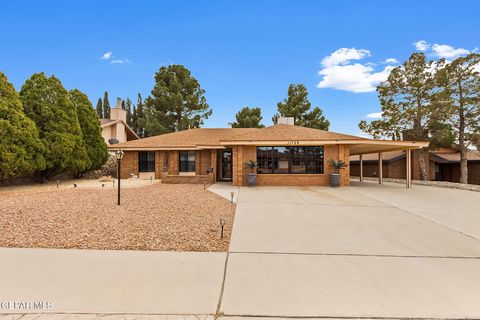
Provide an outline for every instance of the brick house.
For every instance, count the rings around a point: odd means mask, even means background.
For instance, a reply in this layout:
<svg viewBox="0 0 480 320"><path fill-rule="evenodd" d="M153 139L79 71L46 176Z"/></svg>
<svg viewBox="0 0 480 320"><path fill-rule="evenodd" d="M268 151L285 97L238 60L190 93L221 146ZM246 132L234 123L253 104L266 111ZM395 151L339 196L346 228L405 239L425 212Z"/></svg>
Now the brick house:
<svg viewBox="0 0 480 320"><path fill-rule="evenodd" d="M384 151L417 149L429 145L424 142L386 141L369 139L343 134L291 125L291 120L279 119L279 124L259 129L255 128L198 128L155 136L126 142L108 147L112 151L120 149L125 152L121 168L121 178L128 178L134 175L144 178L162 179L162 183L213 183L219 181L228 181L237 186L246 185L246 162L252 160L258 163L257 174L257 185L329 185L329 174L335 172L327 163L328 159L343 160L348 164L350 155ZM350 177L348 166L342 173L341 186L348 186Z"/></svg>
<svg viewBox="0 0 480 320"><path fill-rule="evenodd" d="M429 180L436 181L440 181L459 182L460 172L460 154L456 146L449 147L430 151L426 154L425 159ZM405 179L405 170L404 170L406 159L405 152L401 151L394 151L392 152L384 152L382 158L383 176L390 178ZM467 155L468 171L468 182L471 184L476 184L480 185L480 151L470 150ZM378 177L378 154L365 154L363 157L363 175L367 177ZM350 156L350 172L351 176L360 176L360 159L359 155ZM420 172L417 152L412 152L412 179L416 180L420 180Z"/></svg>
<svg viewBox="0 0 480 320"><path fill-rule="evenodd" d="M127 119L127 111L121 107L121 98L117 98L117 102L116 107L110 109L110 119L104 118L100 119L100 124L102 131L102 136L104 139L106 144L110 145L109 140L114 139L121 143L128 141L139 139L139 137L132 128L129 127L126 121Z"/></svg>

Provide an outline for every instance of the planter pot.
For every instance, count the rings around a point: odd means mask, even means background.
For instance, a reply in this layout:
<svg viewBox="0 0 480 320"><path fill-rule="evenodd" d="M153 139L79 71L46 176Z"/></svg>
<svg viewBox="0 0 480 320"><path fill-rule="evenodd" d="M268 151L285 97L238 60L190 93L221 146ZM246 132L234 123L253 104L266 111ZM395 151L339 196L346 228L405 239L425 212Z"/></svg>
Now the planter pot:
<svg viewBox="0 0 480 320"><path fill-rule="evenodd" d="M340 185L340 174L330 174L330 181L331 187L339 187Z"/></svg>
<svg viewBox="0 0 480 320"><path fill-rule="evenodd" d="M252 187L256 185L256 173L247 173L246 175L247 181L247 185L248 187Z"/></svg>

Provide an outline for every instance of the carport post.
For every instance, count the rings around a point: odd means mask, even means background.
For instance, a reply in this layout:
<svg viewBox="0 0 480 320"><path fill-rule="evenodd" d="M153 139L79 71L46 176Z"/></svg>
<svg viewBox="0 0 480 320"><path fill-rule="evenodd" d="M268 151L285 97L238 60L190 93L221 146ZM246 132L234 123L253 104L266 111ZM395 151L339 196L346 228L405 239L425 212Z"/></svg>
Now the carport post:
<svg viewBox="0 0 480 320"><path fill-rule="evenodd" d="M379 176L378 174L379 180L379 184L383 184L383 156L382 152L379 152L378 155L378 168Z"/></svg>
<svg viewBox="0 0 480 320"><path fill-rule="evenodd" d="M360 182L364 181L363 180L363 154L361 154L359 155L360 159L360 163L359 161L360 169L359 167L360 171Z"/></svg>
<svg viewBox="0 0 480 320"><path fill-rule="evenodd" d="M411 186L411 151L412 150L408 149L406 151L406 188L410 188Z"/></svg>

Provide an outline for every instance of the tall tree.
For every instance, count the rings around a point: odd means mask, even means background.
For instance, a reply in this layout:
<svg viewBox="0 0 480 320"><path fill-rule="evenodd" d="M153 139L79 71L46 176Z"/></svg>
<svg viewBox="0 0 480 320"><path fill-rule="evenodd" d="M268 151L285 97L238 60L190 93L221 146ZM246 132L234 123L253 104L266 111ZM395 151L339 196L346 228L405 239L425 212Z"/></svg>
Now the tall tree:
<svg viewBox="0 0 480 320"><path fill-rule="evenodd" d="M110 119L110 109L111 111L110 103L108 97L108 92L106 91L104 92L103 105L103 117L107 119Z"/></svg>
<svg viewBox="0 0 480 320"><path fill-rule="evenodd" d="M127 114L126 119L127 123L131 128L132 124L132 103L130 99L128 97L125 104L125 109L127 110Z"/></svg>
<svg viewBox="0 0 480 320"><path fill-rule="evenodd" d="M43 170L45 166L45 160L42 154L44 150L43 145L39 139L37 127L33 121L25 115L19 96L15 89L4 74L0 71L0 180L10 180L16 177L31 174L38 170Z"/></svg>
<svg viewBox="0 0 480 320"><path fill-rule="evenodd" d="M148 126L147 121L147 116L148 112L147 108L142 100L141 94L139 93L137 97L136 116L136 128L137 128L136 132L141 138L146 137L150 135L148 130L147 127ZM151 123L155 123L157 121L151 121ZM147 100L151 100L150 96ZM148 104L151 105L151 103Z"/></svg>
<svg viewBox="0 0 480 320"><path fill-rule="evenodd" d="M291 84L288 89L288 96L284 101L277 104L278 113L272 117L272 121L276 124L279 117L295 117L295 125L324 130L328 130L330 123L323 115L322 110L318 107L311 108L311 104L308 98L308 89L302 84Z"/></svg>
<svg viewBox="0 0 480 320"><path fill-rule="evenodd" d="M251 107L243 107L240 111L236 113L235 118L236 116L236 122L233 122L232 125L233 128L262 128L265 126L261 124L262 117L261 114L261 109L258 107L249 108Z"/></svg>
<svg viewBox="0 0 480 320"><path fill-rule="evenodd" d="M108 157L107 146L102 136L102 132L97 115L92 105L87 96L78 89L74 89L69 92L69 97L77 112L78 120L81 128L83 139L85 143L88 156L90 160L90 166L84 170L96 170L104 164Z"/></svg>
<svg viewBox="0 0 480 320"><path fill-rule="evenodd" d="M103 111L103 103L101 98L99 98L97 102L96 109L97 114L100 119L104 118Z"/></svg>
<svg viewBox="0 0 480 320"><path fill-rule="evenodd" d="M203 123L212 113L204 95L205 91L200 86L199 82L192 76L190 71L182 65L171 65L166 67L161 67L155 76L155 84L150 97L147 101L148 114L147 121L152 134L167 132L181 131L190 128L199 128Z"/></svg>
<svg viewBox="0 0 480 320"><path fill-rule="evenodd" d="M455 139L458 143L460 148L460 183L468 183L468 176L467 155L469 146L475 142L480 132L480 75L477 68L480 66L480 54L472 53L465 57L459 57L450 63L446 63L444 67L437 73L437 78L440 89L439 100L447 122L451 127L455 134Z"/></svg>
<svg viewBox="0 0 480 320"><path fill-rule="evenodd" d="M382 82L377 88L378 95L382 110L382 119L374 121L369 124L364 121L358 125L362 130L375 136L388 136L395 140L416 140L425 141L429 140L434 132L431 127L441 121L442 115L433 103L436 88L435 71L438 66L434 61L427 61L424 53L414 53L401 65L392 70L386 81ZM420 176L422 180L428 180L428 175L425 161L426 149L418 149Z"/></svg>
<svg viewBox="0 0 480 320"><path fill-rule="evenodd" d="M24 107L25 113L28 117L34 121L39 131L39 136L44 146L45 150L43 155L46 161L45 168L39 172L41 179L62 172L67 171L77 175L90 167L90 160L87 153L75 107L70 100L68 93L57 78L53 76L47 78L44 73L38 73L31 76L23 85L20 92L20 97Z"/></svg>

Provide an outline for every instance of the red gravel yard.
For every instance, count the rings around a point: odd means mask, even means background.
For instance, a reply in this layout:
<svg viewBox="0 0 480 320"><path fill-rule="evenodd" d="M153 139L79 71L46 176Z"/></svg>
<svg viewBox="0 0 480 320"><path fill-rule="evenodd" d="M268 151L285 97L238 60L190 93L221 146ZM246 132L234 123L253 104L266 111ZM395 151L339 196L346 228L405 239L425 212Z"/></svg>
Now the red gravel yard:
<svg viewBox="0 0 480 320"><path fill-rule="evenodd" d="M204 189L202 185L170 185L155 184L150 186L122 189L122 206L116 206L116 192L111 189L87 189L77 188L63 189L41 188L10 190L0 190L0 247L107 249L187 251L227 251L234 217L235 205L229 201ZM224 240L220 238L220 218L226 219Z"/></svg>

